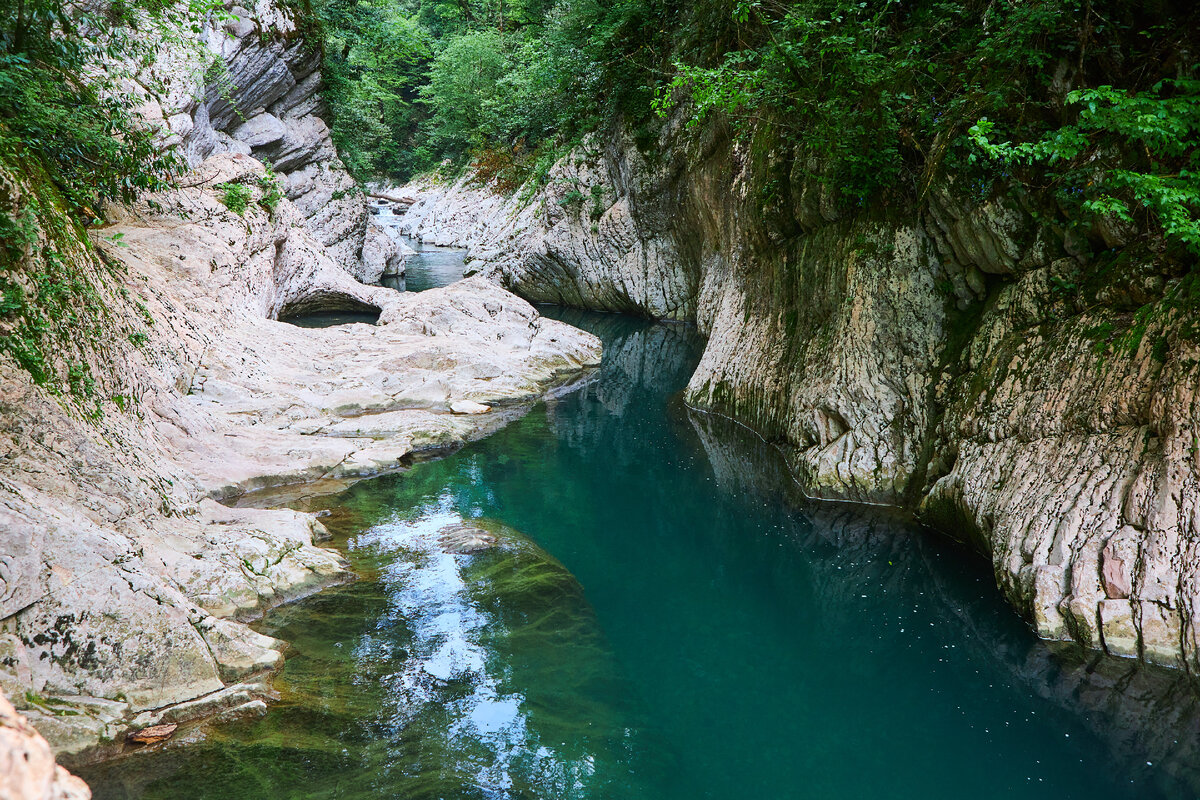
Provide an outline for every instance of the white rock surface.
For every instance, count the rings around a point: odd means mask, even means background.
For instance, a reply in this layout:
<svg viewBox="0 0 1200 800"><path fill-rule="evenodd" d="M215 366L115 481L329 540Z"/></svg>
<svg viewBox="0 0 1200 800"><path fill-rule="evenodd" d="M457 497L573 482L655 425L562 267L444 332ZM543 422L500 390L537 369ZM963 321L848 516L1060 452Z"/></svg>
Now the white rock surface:
<svg viewBox="0 0 1200 800"><path fill-rule="evenodd" d="M0 687L19 700L29 691L77 714L48 713L37 704L20 703L61 755L78 757L137 723L209 713L222 705L227 686L279 664L281 645L237 622L349 576L338 554L312 545L322 528L312 516L291 511L224 507L210 498L232 498L255 489L322 480L329 489L365 475L401 468L411 453L456 447L497 428L545 392L599 361L598 339L540 315L528 303L479 278L416 296L359 284L335 264L286 199L271 212L261 206L263 166L250 156L224 153L209 157L179 188L119 213L93 239L108 266L80 264L124 285L109 299L112 320L93 372L104 377L101 418L91 419L7 360L0 360L0 453L0 675ZM275 320L291 310L348 307L380 309L380 324L308 330ZM218 184L250 186L252 202L242 217L224 207ZM139 347L126 332L146 338Z"/></svg>
<svg viewBox="0 0 1200 800"><path fill-rule="evenodd" d="M450 184L428 179L399 191L416 199L402 219L399 231L427 243L470 248L466 258L467 275L482 274L530 300L679 320L695 317L696 274L685 269L670 231L673 223L670 214L631 213L632 195L638 190L634 183L646 168L634 148L617 146L603 150L595 139L558 162L550 173L547 186L526 202L504 198L487 188L472 184L470 175Z"/></svg>
<svg viewBox="0 0 1200 800"><path fill-rule="evenodd" d="M83 781L56 765L51 748L28 721L17 712L4 696L0 693L0 798L7 800L89 800L91 792Z"/></svg>
<svg viewBox="0 0 1200 800"><path fill-rule="evenodd" d="M435 243L469 246L468 267L531 299L695 321L710 340L686 393L689 404L741 419L782 447L808 494L905 507L989 555L1005 594L1043 637L1075 641L1116 654L1200 671L1200 478L1194 432L1200 428L1200 355L1178 274L1134 252L1123 272L1089 299L1072 288L1102 272L1063 232L1035 223L1030 198L1001 194L981 202L946 180L931 186L926 202L867 215L845 215L811 173L820 165L792 163L791 176L774 174L773 202L767 203L750 155L712 130L693 135L669 125L652 165L627 141L591 144L561 161L545 189L506 200L465 180L449 185L428 180L392 191L415 196L401 229ZM1121 237L1102 229L1105 244L1121 246ZM776 168L790 156L771 153Z"/></svg>
<svg viewBox="0 0 1200 800"><path fill-rule="evenodd" d="M259 0L249 8L234 6L229 12L234 18L221 22L210 19L197 34L190 29L179 32L184 41L197 43L195 47L181 46L178 41L163 41L157 58L129 88L143 97L142 112L149 122L166 128L165 144L178 145L193 168L218 152L242 153L273 165L287 193L304 215L304 223L340 266L364 283L377 284L387 262L403 259L393 244L372 232L365 198L337 156L324 115L326 110L321 100L320 47L299 35L295 10L279 0Z"/></svg>

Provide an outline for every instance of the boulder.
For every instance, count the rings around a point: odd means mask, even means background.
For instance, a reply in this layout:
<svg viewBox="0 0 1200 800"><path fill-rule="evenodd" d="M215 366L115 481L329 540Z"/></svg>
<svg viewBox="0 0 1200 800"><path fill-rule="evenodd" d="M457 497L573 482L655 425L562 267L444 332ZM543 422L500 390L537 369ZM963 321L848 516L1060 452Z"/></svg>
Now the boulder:
<svg viewBox="0 0 1200 800"><path fill-rule="evenodd" d="M278 142L284 138L286 131L285 124L272 114L264 112L233 129L230 135L235 139L253 148L261 147Z"/></svg>
<svg viewBox="0 0 1200 800"><path fill-rule="evenodd" d="M50 746L38 733L31 723L19 714L4 696L0 694L0 797L9 800L89 800L92 794L85 783L56 764Z"/></svg>

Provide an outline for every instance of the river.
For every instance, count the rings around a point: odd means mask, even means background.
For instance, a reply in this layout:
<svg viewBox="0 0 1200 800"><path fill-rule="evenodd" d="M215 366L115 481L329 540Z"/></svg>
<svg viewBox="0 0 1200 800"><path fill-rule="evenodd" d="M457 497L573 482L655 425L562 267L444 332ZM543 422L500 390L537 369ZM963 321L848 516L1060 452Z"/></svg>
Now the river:
<svg viewBox="0 0 1200 800"><path fill-rule="evenodd" d="M1147 798L1195 796L1199 772L1196 691L1184 676L1039 641L998 595L987 561L895 515L859 507L806 501L789 481L780 455L737 424L687 411L679 398L702 348L694 329L606 315L547 310L605 339L605 364L585 387L548 401L497 434L444 459L355 485L341 495L310 500L303 508L330 511L325 520L361 579L270 613L258 629L294 644L276 685L282 699L262 718L186 730L181 743L81 771L99 799L262 800L266 798L595 798L640 800L822 798ZM490 532L499 545L472 555L447 553L438 531L465 520Z"/></svg>

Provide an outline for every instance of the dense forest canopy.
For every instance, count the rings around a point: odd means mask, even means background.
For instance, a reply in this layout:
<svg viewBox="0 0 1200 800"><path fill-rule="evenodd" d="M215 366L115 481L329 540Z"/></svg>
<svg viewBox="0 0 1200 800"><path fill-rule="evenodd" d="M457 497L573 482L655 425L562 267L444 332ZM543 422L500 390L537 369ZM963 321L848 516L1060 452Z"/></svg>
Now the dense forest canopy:
<svg viewBox="0 0 1200 800"><path fill-rule="evenodd" d="M1106 214L1128 221L1149 215L1178 242L1200 251L1200 236L1194 222L1200 197L1196 175L1200 103L1195 54L1200 27L1193 4L1123 0L715 0L526 0L315 0L326 37L326 66L338 144L355 174L403 180L446 162L459 167L470 164L505 191L540 173L583 134L619 120L649 149L664 118L682 114L692 125L714 120L760 148L799 147L846 206L921 194L939 172L951 171L986 194L997 177L1053 189L1079 215Z"/></svg>
<svg viewBox="0 0 1200 800"><path fill-rule="evenodd" d="M1200 13L1189 0L478 0L291 0L287 3L322 53L334 138L347 165L357 178L402 180L449 163L452 172L469 166L503 192L544 176L553 162L589 132L620 126L651 154L667 121L724 130L783 177L798 162L847 208L919 200L936 176L951 175L982 198L999 183L1052 191L1069 216L1100 216L1161 231L1174 246L1200 253L1198 154L1200 99L1196 54L1200 41ZM132 70L150 52L138 48L148 26L186 48L188 27L231 11L217 0L82 2L0 0L0 149L7 160L34 154L83 219L104 199L125 199L158 185L178 165L157 149L120 87L119 63ZM763 201L770 204L774 183L766 176Z"/></svg>
<svg viewBox="0 0 1200 800"><path fill-rule="evenodd" d="M316 0L315 9L325 32L325 73L335 120L334 136L349 168L361 177L376 175L404 179L448 160L459 166L476 157L510 181L548 159L564 143L595 127L636 87L642 87L641 105L646 110L656 81L652 66L661 59L646 56L646 49L667 42L663 26L670 12L665 3L623 0L614 4L591 0L518 0L514 2L467 0Z"/></svg>

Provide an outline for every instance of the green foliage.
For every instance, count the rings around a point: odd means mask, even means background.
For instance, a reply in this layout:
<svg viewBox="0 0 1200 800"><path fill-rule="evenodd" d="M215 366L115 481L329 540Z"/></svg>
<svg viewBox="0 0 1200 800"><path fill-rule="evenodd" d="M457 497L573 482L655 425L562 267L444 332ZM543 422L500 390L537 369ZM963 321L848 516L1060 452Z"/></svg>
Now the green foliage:
<svg viewBox="0 0 1200 800"><path fill-rule="evenodd" d="M1083 219L1111 217L1126 223L1134 223L1136 213L1151 214L1169 240L1180 243L1194 254L1200 256L1200 81L1192 79L1161 80L1148 91L1138 94L1107 85L1068 93L1066 103L1076 111L1076 120L1049 132L1036 142L992 142L996 129L991 120L981 119L970 131L973 141L987 156L1011 164L1034 166L1058 188L1061 199L1079 211Z"/></svg>
<svg viewBox="0 0 1200 800"><path fill-rule="evenodd" d="M474 0L321 0L316 6L325 34L325 72L334 119L333 134L346 165L360 178L386 176L402 180L448 162L456 168L475 161L505 192L540 174L584 132L594 130L613 114L648 115L655 74L648 65L659 61L670 37L663 22L670 9L661 0L621 0L611 3L588 0L521 0L499 4Z"/></svg>
<svg viewBox="0 0 1200 800"><path fill-rule="evenodd" d="M826 182L845 206L860 206L874 200L923 194L938 171L953 171L986 195L993 180L1012 177L1005 165L971 160L974 147L967 132L982 116L1004 125L1019 139L1034 140L1061 125L1062 103L1072 88L1102 85L1101 76L1131 96L1178 71L1170 53L1194 51L1196 10L1167 3L1149 5L1119 0L816 0L706 0L693 7L694 33L689 47L677 47L674 76L655 101L660 116L679 114L692 126L715 117L730 121L734 134L750 139L757 128L778 131L798 162L813 169L807 178ZM1178 205L1179 182L1156 185L1139 176L1113 172L1110 181L1125 183L1123 196L1158 200L1165 220ZM1098 127L1115 122L1107 97L1093 92Z"/></svg>
<svg viewBox="0 0 1200 800"><path fill-rule="evenodd" d="M927 166L935 167L945 155L946 145L982 107L1001 107L1020 98L1028 90L1025 77L1042 71L1062 44L1049 35L1078 11L1075 0L927 2L902 3L897 0L805 0L786 4L736 0L731 7L735 45L718 57L698 63L676 62L677 75L655 103L660 115L668 115L683 101L692 125L719 113L732 121L738 133L763 125L782 130L824 169L816 177L832 184L843 202L856 206L894 187L903 178L918 180Z"/></svg>
<svg viewBox="0 0 1200 800"><path fill-rule="evenodd" d="M33 163L26 170L30 184L19 214L0 214L0 232L4 233L0 277L0 352L12 358L37 384L47 386L55 393L64 388L79 399L93 398L96 384L80 348L97 335L105 310L98 292L80 262L86 258L80 228L55 205L62 197Z"/></svg>
<svg viewBox="0 0 1200 800"><path fill-rule="evenodd" d="M227 209L243 217L245 213L254 201L255 187L262 193L256 203L269 213L273 213L284 196L278 177L271 166L267 165L265 174L253 180L252 184L233 182L219 184L215 187L220 193L220 200Z"/></svg>
<svg viewBox="0 0 1200 800"><path fill-rule="evenodd" d="M236 183L223 183L216 186L221 193L221 202L227 209L240 216L244 215L252 200L253 196L251 188L247 185Z"/></svg>
<svg viewBox="0 0 1200 800"><path fill-rule="evenodd" d="M70 211L85 221L95 218L101 201L130 202L143 192L161 189L182 165L177 156L156 146L155 133L137 113L137 99L121 85L150 55L150 42L164 32L179 38L180 26L194 25L214 4L198 0L181 6L150 0L117 2L109 6L54 0L0 0L0 159L10 164L29 155L38 159L67 202Z"/></svg>
<svg viewBox="0 0 1200 800"><path fill-rule="evenodd" d="M273 213L284 196L278 177L271 166L267 165L265 175L260 177L258 181L259 188L264 192L259 204L269 213Z"/></svg>
<svg viewBox="0 0 1200 800"><path fill-rule="evenodd" d="M472 149L477 149L497 137L506 121L503 112L503 106L512 96L501 83L512 69L502 36L493 30L467 33L454 38L432 62L429 75L429 84L422 89L421 96L431 112L429 146L441 154L460 159Z"/></svg>
<svg viewBox="0 0 1200 800"><path fill-rule="evenodd" d="M584 196L577 188L567 192L557 203L560 207L567 208L576 207L582 203Z"/></svg>
<svg viewBox="0 0 1200 800"><path fill-rule="evenodd" d="M325 35L323 75L329 89L324 93L333 110L333 137L345 165L357 176L409 174L413 171L416 131L423 114L417 104L418 92L433 54L431 36L400 3L359 0L318 0L314 9Z"/></svg>
<svg viewBox="0 0 1200 800"><path fill-rule="evenodd" d="M38 384L88 403L84 413L94 419L102 414L97 383L89 365L104 346L112 322L101 296L107 278L83 227L97 222L103 202L129 203L145 192L165 188L184 165L175 153L161 148L157 132L138 114L138 98L127 86L160 46L204 48L197 35L207 17L228 18L219 0L113 0L104 3L52 0L0 0L0 193L0 352L13 359ZM108 241L123 247L119 234Z"/></svg>

